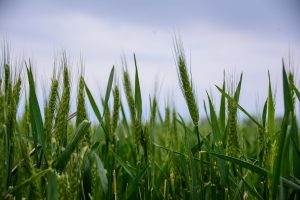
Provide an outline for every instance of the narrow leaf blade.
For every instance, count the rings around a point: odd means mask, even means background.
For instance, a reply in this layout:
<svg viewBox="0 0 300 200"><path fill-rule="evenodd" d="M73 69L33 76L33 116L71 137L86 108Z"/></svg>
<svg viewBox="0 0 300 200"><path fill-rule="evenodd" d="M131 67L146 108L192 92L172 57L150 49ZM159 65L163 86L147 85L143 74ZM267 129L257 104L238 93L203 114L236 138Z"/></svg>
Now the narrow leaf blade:
<svg viewBox="0 0 300 200"><path fill-rule="evenodd" d="M72 139L72 141L68 144L66 148L59 156L55 162L54 160L54 168L58 170L59 171L63 171L69 160L71 155L74 151L80 141L87 132L88 128L89 128L91 123L89 121L85 120L84 121L83 120L75 131L74 136Z"/></svg>

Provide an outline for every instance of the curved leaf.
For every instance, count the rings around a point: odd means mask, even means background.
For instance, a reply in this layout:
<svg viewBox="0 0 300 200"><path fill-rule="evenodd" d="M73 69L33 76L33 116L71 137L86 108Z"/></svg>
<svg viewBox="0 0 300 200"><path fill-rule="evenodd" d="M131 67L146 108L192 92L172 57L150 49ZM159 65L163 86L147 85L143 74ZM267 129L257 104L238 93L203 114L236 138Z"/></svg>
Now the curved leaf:
<svg viewBox="0 0 300 200"><path fill-rule="evenodd" d="M31 122L32 132L34 138L34 142L35 148L37 148L39 142L42 145L43 153L44 156L46 156L45 140L43 124L42 117L40 109L35 90L35 85L31 68L31 66L29 66L29 69L27 66L27 71L29 86L29 105ZM37 151L36 153L36 160L37 158Z"/></svg>
<svg viewBox="0 0 300 200"><path fill-rule="evenodd" d="M89 128L91 123L89 121L85 120L81 122L78 127L75 131L75 133L70 143L71 144L68 144L66 148L53 163L54 168L58 170L59 171L63 171L67 164L69 160L71 155L74 151L80 141L87 132L88 128Z"/></svg>

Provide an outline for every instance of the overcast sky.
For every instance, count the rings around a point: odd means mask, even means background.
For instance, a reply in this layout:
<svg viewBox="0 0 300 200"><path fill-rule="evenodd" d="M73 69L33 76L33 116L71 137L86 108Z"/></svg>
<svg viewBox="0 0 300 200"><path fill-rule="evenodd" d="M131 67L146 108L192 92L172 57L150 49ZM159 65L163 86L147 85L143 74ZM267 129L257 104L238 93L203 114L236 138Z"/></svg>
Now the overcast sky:
<svg viewBox="0 0 300 200"><path fill-rule="evenodd" d="M241 104L252 113L257 113L257 107L261 107L266 97L268 84L267 71L270 70L273 86L277 91L277 101L278 113L282 113L281 59L291 55L293 67L297 73L300 62L300 5L296 0L278 1L263 1L259 0L245 1L234 1L230 0L223 4L219 1L186 1L180 0L148 1L30 1L0 0L0 36L8 40L13 54L16 58L21 57L26 59L30 57L33 61L39 82L47 88L50 81L54 58L58 57L62 49L66 50L72 66L74 77L77 73L81 56L85 65L85 76L93 94L99 95L104 93L110 68L114 65L121 71L121 56L126 55L129 69L133 72L133 52L136 53L139 68L144 106L148 105L148 96L154 92L154 84L157 79L160 84L160 105L176 104L179 112L187 117L187 109L180 91L172 48L174 35L180 35L184 45L187 58L190 64L199 104L206 98L205 90L212 93L217 104L219 95L213 84L221 85L224 71L228 74L238 74L243 72L244 76L241 95ZM201 105L200 112L203 117L204 112ZM120 72L118 81L122 83Z"/></svg>

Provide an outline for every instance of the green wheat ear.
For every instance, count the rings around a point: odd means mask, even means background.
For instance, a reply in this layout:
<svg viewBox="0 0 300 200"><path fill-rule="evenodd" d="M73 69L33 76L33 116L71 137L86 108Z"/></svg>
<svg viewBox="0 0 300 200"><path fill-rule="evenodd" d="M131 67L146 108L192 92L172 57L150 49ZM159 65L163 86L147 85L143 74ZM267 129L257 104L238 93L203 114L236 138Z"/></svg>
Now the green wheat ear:
<svg viewBox="0 0 300 200"><path fill-rule="evenodd" d="M107 106L104 114L104 120L106 129L108 133L108 137L110 142L112 140L111 133L111 129L112 131L111 127L112 123L111 125L111 113L110 108L111 107ZM105 103L103 98L102 100L103 108Z"/></svg>
<svg viewBox="0 0 300 200"><path fill-rule="evenodd" d="M232 98L228 99L228 115L227 126L227 130L226 135L227 133L227 138L226 153L231 156L239 156L240 154L240 149L237 131L237 105L239 98L241 83L242 79L242 75L241 74L240 80L235 90L235 84L233 79L232 79L230 84L227 84L230 86L229 90L229 94L230 92Z"/></svg>
<svg viewBox="0 0 300 200"><path fill-rule="evenodd" d="M116 85L113 91L114 102L113 106L112 123L112 128L111 126L112 130L112 134L115 134L115 132L117 128L119 116L120 99L119 89Z"/></svg>
<svg viewBox="0 0 300 200"><path fill-rule="evenodd" d="M12 133L16 127L16 121L17 109L20 97L21 85L21 80L20 75L17 80L17 81L13 87L12 92L12 97L10 101L9 102L8 109L9 107L8 116L8 121L7 119L8 128L12 129L11 130L11 135Z"/></svg>
<svg viewBox="0 0 300 200"><path fill-rule="evenodd" d="M50 92L49 99L45 108L45 131L46 136L47 150L48 158L51 158L52 151L51 147L52 135L52 129L54 118L54 113L56 108L58 92L58 80L54 79L53 79L51 84L51 88Z"/></svg>
<svg viewBox="0 0 300 200"><path fill-rule="evenodd" d="M199 150L201 150L201 146L200 135L198 127L199 123L199 112L194 92L192 81L188 74L186 65L186 61L184 53L183 45L181 41L175 38L174 47L175 54L176 58L177 70L178 75L181 89L182 92L188 107L189 113L194 125L194 132L196 133L197 137L198 146Z"/></svg>
<svg viewBox="0 0 300 200"><path fill-rule="evenodd" d="M69 111L70 97L70 89L69 72L67 66L66 60L64 58L63 61L63 67L64 65L63 72L63 90L60 104L57 117L56 126L56 135L59 142L63 147L65 147L67 143L67 119Z"/></svg>
<svg viewBox="0 0 300 200"><path fill-rule="evenodd" d="M289 72L288 75L288 79L290 88L293 88L294 82L294 74L291 72ZM291 92L290 96L292 97L292 103L293 109L295 106L295 94L294 90L290 90L290 94ZM292 111L293 112L294 112L294 108Z"/></svg>
<svg viewBox="0 0 300 200"><path fill-rule="evenodd" d="M138 134L141 129L139 119L137 119L136 108L135 102L133 94L133 90L132 88L130 79L129 74L126 68L126 62L125 64L125 68L123 72L123 82L126 98L129 107L131 119L132 128L131 126L132 132L132 134L134 138L135 145L138 151L138 148L140 139L140 135Z"/></svg>
<svg viewBox="0 0 300 200"><path fill-rule="evenodd" d="M168 105L165 107L165 113L164 126L165 132L169 132L170 128L170 120L171 122L170 115L170 109Z"/></svg>
<svg viewBox="0 0 300 200"><path fill-rule="evenodd" d="M233 156L237 156L239 153L239 146L237 134L237 120L236 118L237 108L236 104L233 101L229 100L228 103L228 122L227 127L228 125L227 132L227 143L226 150L228 155Z"/></svg>
<svg viewBox="0 0 300 200"><path fill-rule="evenodd" d="M151 107L150 108L151 112L150 119L150 123L152 126L155 125L156 116L157 108L157 101L155 96L154 96L152 101L150 100Z"/></svg>
<svg viewBox="0 0 300 200"><path fill-rule="evenodd" d="M29 101L28 103L27 99L24 105L24 110L22 118L22 128L24 136L29 136L30 132L30 116L29 105ZM24 98L26 99L28 98Z"/></svg>
<svg viewBox="0 0 300 200"><path fill-rule="evenodd" d="M125 93L129 108L132 122L134 122L136 117L135 107L135 103L133 95L133 92L129 75L128 71L125 71L124 69L123 76L123 83L125 91Z"/></svg>
<svg viewBox="0 0 300 200"><path fill-rule="evenodd" d="M13 98L15 103L16 109L18 106L20 98L21 86L22 83L21 78L21 77L22 76L18 75L17 81L14 86L13 89Z"/></svg>
<svg viewBox="0 0 300 200"><path fill-rule="evenodd" d="M182 45L181 41L177 40L175 40L175 42L174 46L176 58L178 75L179 76L180 86L186 102L188 107L188 109L194 125L195 126L197 127L199 122L199 112L195 96L191 78L189 77L186 65L186 61L184 53L183 45Z"/></svg>
<svg viewBox="0 0 300 200"><path fill-rule="evenodd" d="M79 81L77 97L77 107L76 122L76 126L78 126L83 120L87 119L87 115L86 111L85 102L84 83L84 80L82 76L81 76Z"/></svg>
<svg viewBox="0 0 300 200"><path fill-rule="evenodd" d="M87 119L87 114L85 102L85 98L84 83L84 79L82 75L81 74L78 85L77 100L76 118L76 127L78 127L81 122L86 119ZM90 133L89 131L86 135L85 133L84 140L90 145L91 143L91 138Z"/></svg>

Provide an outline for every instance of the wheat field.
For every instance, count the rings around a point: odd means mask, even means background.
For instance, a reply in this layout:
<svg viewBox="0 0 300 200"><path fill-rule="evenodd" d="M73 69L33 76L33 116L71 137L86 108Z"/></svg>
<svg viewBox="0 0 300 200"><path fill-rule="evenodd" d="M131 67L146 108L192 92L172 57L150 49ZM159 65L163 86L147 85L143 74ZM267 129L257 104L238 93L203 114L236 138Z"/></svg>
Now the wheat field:
<svg viewBox="0 0 300 200"><path fill-rule="evenodd" d="M70 84L71 75L67 58L62 54L57 70L53 72L52 79L47 80L49 88L45 103L41 104L36 87L37 83L30 60L21 64L24 68L12 66L7 49L3 49L0 70L0 190L1 199L153 199L300 199L300 156L298 118L296 107L300 99L300 93L295 83L293 72L286 69L284 60L282 64L282 78L284 105L284 116L275 116L276 102L269 73L265 76L269 79L268 94L259 117L253 115L238 103L242 86L243 74L240 75L237 83L224 80L222 85L214 87L219 93L220 101L217 105L209 94L200 98L205 100L205 109L200 109L186 59L182 43L177 39L174 43L175 64L178 74L178 81L190 115L189 119L184 118L176 110L176 106L167 105L160 109L157 96L153 95L146 99L142 99L138 68L135 54L133 57L135 66L123 66L120 81L115 81L116 77L115 67L111 69L106 87L105 95L96 99L81 73L75 85ZM76 112L71 112L70 101L76 102ZM149 116L143 115L143 107L149 107ZM134 74L129 74L128 67L136 69ZM245 120L238 120L238 113L245 116ZM76 97L71 96L72 86L76 91ZM206 119L200 119L200 113L205 114ZM91 116L97 119L96 123L91 122ZM19 100L25 96L24 104ZM126 98L122 99L120 94L125 94ZM193 77L201 76L193 73ZM92 108L89 113L87 107Z"/></svg>

